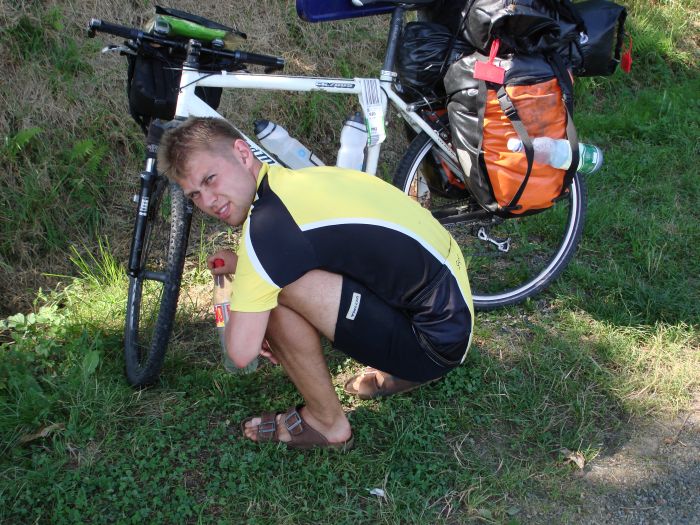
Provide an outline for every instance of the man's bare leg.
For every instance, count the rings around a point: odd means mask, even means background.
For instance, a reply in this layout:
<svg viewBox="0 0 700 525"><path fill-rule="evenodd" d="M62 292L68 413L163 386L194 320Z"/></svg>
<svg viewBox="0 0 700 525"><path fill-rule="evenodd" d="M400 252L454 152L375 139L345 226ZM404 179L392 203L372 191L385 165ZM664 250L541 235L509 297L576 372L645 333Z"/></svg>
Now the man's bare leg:
<svg viewBox="0 0 700 525"><path fill-rule="evenodd" d="M324 435L330 443L339 443L351 438L351 429L332 384L330 375L320 342L319 331L333 341L343 280L340 275L314 269L284 289L280 296L280 305L272 311L266 335L277 358L305 400L302 416L310 425ZM255 441L260 418L255 418L246 424L245 435ZM281 415L278 419L279 436L282 441L288 441L290 437L285 427L281 423Z"/></svg>

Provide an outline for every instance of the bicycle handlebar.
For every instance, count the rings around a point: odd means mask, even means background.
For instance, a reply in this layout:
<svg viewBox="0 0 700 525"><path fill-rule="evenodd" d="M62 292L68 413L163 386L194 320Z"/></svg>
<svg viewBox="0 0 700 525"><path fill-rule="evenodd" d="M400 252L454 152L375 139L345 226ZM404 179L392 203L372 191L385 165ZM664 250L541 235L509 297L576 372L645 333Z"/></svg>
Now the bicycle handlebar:
<svg viewBox="0 0 700 525"><path fill-rule="evenodd" d="M187 44L180 41L176 41L145 32L143 30L106 22L102 20L93 18L88 22L88 36L92 38L98 32L102 32L110 34L130 40L144 40L177 49L186 50ZM202 47L200 51L217 56L233 59L236 63L241 64L259 65L272 70L278 70L283 68L285 63L284 58L240 51L232 51L213 49L206 47Z"/></svg>
<svg viewBox="0 0 700 525"><path fill-rule="evenodd" d="M146 34L141 30L106 22L102 20L93 18L88 22L88 35L90 38L94 37L97 31L103 32L127 39L135 39L133 40L143 39Z"/></svg>
<svg viewBox="0 0 700 525"><path fill-rule="evenodd" d="M205 50L206 52L210 52L216 55L220 53L223 55L228 56L232 54L234 59L242 63L258 65L274 69L282 69L285 63L284 59L280 57L251 53L240 51L234 51L230 52L214 50Z"/></svg>

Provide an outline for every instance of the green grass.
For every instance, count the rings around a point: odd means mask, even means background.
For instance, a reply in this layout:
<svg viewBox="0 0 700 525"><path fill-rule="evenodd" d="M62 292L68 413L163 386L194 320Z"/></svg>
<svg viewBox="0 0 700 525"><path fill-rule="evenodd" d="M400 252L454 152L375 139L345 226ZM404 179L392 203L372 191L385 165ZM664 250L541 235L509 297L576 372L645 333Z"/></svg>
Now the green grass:
<svg viewBox="0 0 700 525"><path fill-rule="evenodd" d="M606 165L600 173L588 179L590 199L585 236L577 260L577 278L588 293L578 296L578 306L589 305L590 294L607 295L606 299L593 307L596 314L617 323L653 323L657 320L697 324L700 319L700 306L697 299L700 262L687 251L699 238L698 228L700 192L697 182L698 136L700 129L700 104L687 94L700 90L700 81L695 78L659 88L646 88L624 95L625 103L603 114L579 114L577 121L583 139L606 145Z"/></svg>
<svg viewBox="0 0 700 525"><path fill-rule="evenodd" d="M573 263L549 291L521 306L478 316L473 349L465 364L437 383L410 394L378 402L352 400L342 392L342 383L358 366L329 349L331 372L356 434L356 449L345 455L321 451L297 453L273 446L261 448L237 436L239 420L263 410L281 410L302 401L280 369L266 366L251 376L231 376L224 373L209 312L210 280L203 262L216 247L236 244L236 232L223 231L197 214L191 236L183 291L174 334L159 385L135 392L124 381L121 343L126 290L124 270L133 211L130 201L139 168L139 132L126 115L123 59L96 57L101 43L84 41L74 13L91 11L63 3L45 13L36 6L4 7L1 39L12 66L14 94L0 95L5 111L0 120L4 172L0 178L0 257L2 293L12 301L0 332L0 523L469 523L525 523L524 510L534 497L574 516L580 501L563 449L581 452L588 462L626 440L630 421L682 410L700 384L699 282L698 133L697 15L688 2L633 2L628 23L635 43L633 72L577 81L576 123L581 139L602 146L607 160L602 171L588 179L589 205L584 239ZM366 20L312 26L295 20L291 1L241 4L236 21L251 34L251 51L271 53L283 50L293 73L369 76L381 59L367 45L383 42L383 27ZM353 109L338 97L287 95L257 98L225 98L223 107L251 123L254 118L272 118L306 140L322 157L332 155L343 118ZM382 174L388 177L403 148L396 142L387 152ZM136 20L152 9L145 4L130 16ZM128 23L117 11L104 18ZM369 494L372 488L384 489L385 498ZM228 13L202 13L226 21Z"/></svg>
<svg viewBox="0 0 700 525"><path fill-rule="evenodd" d="M265 367L249 377L227 376L220 365L211 327L182 318L177 339L157 388L136 393L122 379L119 327L109 316L111 301L84 305L66 296L93 297L111 282L89 275L52 299L72 306L45 309L32 320L13 319L12 342L5 345L0 377L3 402L0 423L5 444L2 495L10 504L1 511L4 521L32 522L37 518L54 523L170 520L239 522L244 514L254 523L354 523L371 521L423 523L488 515L499 521L515 515L529 492L550 494L571 471L559 453L562 449L579 450L590 460L610 442L630 415L683 405L689 387L697 383L698 332L685 326L623 328L597 321L585 312L551 307L549 314L516 310L480 316L475 346L466 364L438 383L409 395L378 402L356 402L341 393L356 433L357 449L344 456L323 451L296 454L274 446L261 449L237 436L237 423L252 412L284 408L301 400L279 368ZM356 367L338 353L330 353L331 372L340 379ZM21 439L52 423L62 425L51 433L22 446ZM386 490L386 500L368 494L373 487ZM102 322L94 315L96 309L105 314Z"/></svg>

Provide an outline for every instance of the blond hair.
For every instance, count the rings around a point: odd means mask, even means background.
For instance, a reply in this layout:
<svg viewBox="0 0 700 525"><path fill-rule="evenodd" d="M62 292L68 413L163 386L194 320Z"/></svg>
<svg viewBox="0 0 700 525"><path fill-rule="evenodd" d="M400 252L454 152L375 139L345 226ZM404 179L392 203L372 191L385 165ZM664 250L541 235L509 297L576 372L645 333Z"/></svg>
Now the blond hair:
<svg viewBox="0 0 700 525"><path fill-rule="evenodd" d="M233 126L223 119L208 117L194 117L188 119L177 127L166 132L163 136L159 145L157 161L159 171L165 175L171 180L176 182L186 177L186 167L192 154L201 151L215 152L222 155L229 155L231 150L227 147L237 139L243 139L241 135Z"/></svg>

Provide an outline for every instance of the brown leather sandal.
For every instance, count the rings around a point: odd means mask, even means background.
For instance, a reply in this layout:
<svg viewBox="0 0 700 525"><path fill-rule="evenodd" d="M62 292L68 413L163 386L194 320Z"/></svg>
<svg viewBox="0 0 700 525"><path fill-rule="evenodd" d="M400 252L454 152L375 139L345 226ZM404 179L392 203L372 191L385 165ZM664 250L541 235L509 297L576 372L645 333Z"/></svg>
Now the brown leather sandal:
<svg viewBox="0 0 700 525"><path fill-rule="evenodd" d="M437 379L426 382L415 382L402 379L371 367L367 367L360 373L353 376L345 383L344 388L345 392L349 394L354 395L364 400L374 399L412 391L423 385L437 381Z"/></svg>
<svg viewBox="0 0 700 525"><path fill-rule="evenodd" d="M351 450L354 445L354 438L352 434L349 439L341 443L329 443L325 436L309 425L301 416L299 412L300 407L292 407L285 413L266 413L261 416L261 421L257 429L257 443L264 443L270 442L277 443L284 443L289 449L301 449L322 448L335 449L343 452ZM291 441L285 442L279 439L277 420L277 416L283 414L281 423L284 424L291 437ZM252 421L255 417L248 417L239 425L244 436L246 423Z"/></svg>

